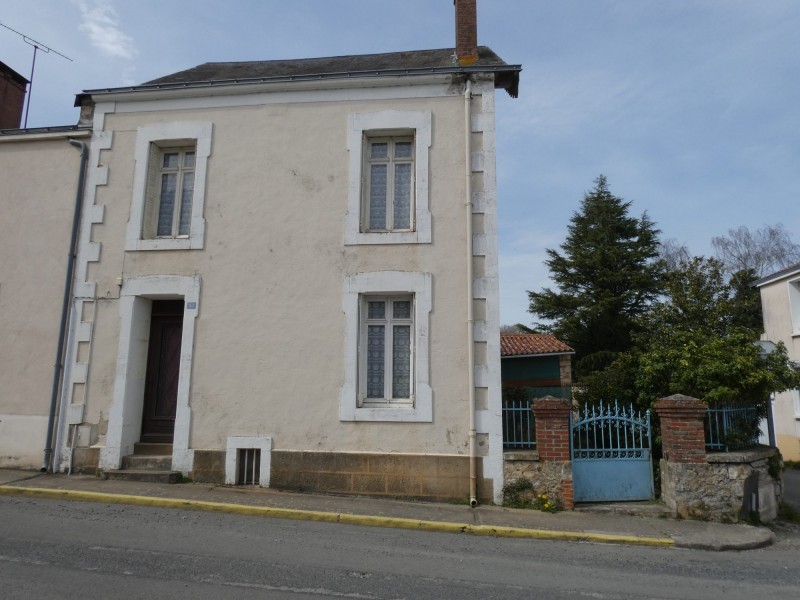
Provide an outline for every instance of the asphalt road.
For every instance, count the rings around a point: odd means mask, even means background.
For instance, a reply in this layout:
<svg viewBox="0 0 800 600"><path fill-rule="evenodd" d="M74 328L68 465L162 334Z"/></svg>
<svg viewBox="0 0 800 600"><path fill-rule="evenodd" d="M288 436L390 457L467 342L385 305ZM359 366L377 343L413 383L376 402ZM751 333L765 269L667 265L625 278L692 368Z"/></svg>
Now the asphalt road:
<svg viewBox="0 0 800 600"><path fill-rule="evenodd" d="M651 548L465 536L153 508L0 497L0 597L7 599L179 598L370 599L508 599L617 598L787 599L800 597L800 577L797 560L800 550L800 531L781 531L776 546L740 553L717 553L669 548Z"/></svg>

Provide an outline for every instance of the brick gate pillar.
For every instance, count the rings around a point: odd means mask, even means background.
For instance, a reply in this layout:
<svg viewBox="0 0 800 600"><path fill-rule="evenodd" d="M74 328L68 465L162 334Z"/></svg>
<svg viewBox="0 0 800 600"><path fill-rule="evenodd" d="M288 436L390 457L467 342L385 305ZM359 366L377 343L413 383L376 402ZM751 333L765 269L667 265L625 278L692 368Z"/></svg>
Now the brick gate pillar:
<svg viewBox="0 0 800 600"><path fill-rule="evenodd" d="M701 400L683 395L678 394L657 400L654 407L660 419L662 440L662 452L664 460L674 463L706 463L705 446L704 419L707 409L705 404Z"/></svg>
<svg viewBox="0 0 800 600"><path fill-rule="evenodd" d="M675 516L704 518L707 516L705 482L709 481L709 470L705 454L704 417L706 413L706 406L698 399L679 394L657 400L654 407L660 419L662 443L662 458L660 462L661 499Z"/></svg>
<svg viewBox="0 0 800 600"><path fill-rule="evenodd" d="M560 486L558 492L561 508L572 509L574 505L574 493L571 464L570 447L570 418L572 407L569 401L550 396L534 400L531 407L535 418L537 450L541 462L550 463L555 467L560 463Z"/></svg>

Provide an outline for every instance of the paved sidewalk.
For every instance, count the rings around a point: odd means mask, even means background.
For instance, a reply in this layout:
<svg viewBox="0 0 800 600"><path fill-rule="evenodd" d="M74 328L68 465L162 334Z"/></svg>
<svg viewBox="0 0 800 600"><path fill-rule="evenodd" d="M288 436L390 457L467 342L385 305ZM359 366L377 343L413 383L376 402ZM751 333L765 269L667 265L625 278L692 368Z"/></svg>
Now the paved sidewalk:
<svg viewBox="0 0 800 600"><path fill-rule="evenodd" d="M192 509L295 519L300 519L480 535L691 548L710 550L745 550L766 546L774 542L774 534L767 528L744 525L730 525L648 516L633 516L620 509L612 511L594 510L565 511L554 514L493 506L480 506L474 509L464 505L284 492L265 488L224 487L207 484L164 484L107 480L85 475L40 474L35 472L0 469L0 496L18 496Z"/></svg>

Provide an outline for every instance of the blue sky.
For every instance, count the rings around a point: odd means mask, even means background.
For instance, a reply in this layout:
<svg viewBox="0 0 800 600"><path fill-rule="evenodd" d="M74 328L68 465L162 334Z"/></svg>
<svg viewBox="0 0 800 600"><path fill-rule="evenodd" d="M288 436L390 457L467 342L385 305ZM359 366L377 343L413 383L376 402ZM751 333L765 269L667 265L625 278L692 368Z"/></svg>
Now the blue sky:
<svg viewBox="0 0 800 600"><path fill-rule="evenodd" d="M557 247L564 239L569 218L599 173L607 176L612 193L632 202L633 215L647 211L666 237L686 243L695 254L711 254L710 238L744 224L752 229L782 222L797 243L800 229L800 56L797 39L800 28L800 0L478 0L478 42L491 47L508 62L523 65L520 99L497 95L497 131L502 323L531 323L526 292L550 285L543 261L545 249ZM2 0L0 22L73 59L38 52L28 126L75 124L74 94L86 89L136 84L208 61L263 60L453 47L453 0ZM0 27L0 60L28 77L33 48L12 32Z"/></svg>

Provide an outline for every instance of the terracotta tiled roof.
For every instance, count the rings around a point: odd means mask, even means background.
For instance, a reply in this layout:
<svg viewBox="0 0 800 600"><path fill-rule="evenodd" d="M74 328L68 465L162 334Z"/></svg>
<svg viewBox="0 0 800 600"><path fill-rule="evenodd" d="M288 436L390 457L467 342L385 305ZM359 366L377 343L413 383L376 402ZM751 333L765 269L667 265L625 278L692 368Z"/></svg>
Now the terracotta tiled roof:
<svg viewBox="0 0 800 600"><path fill-rule="evenodd" d="M542 354L557 354L574 353L573 349L550 334L501 334L501 357L520 356L524 356Z"/></svg>

